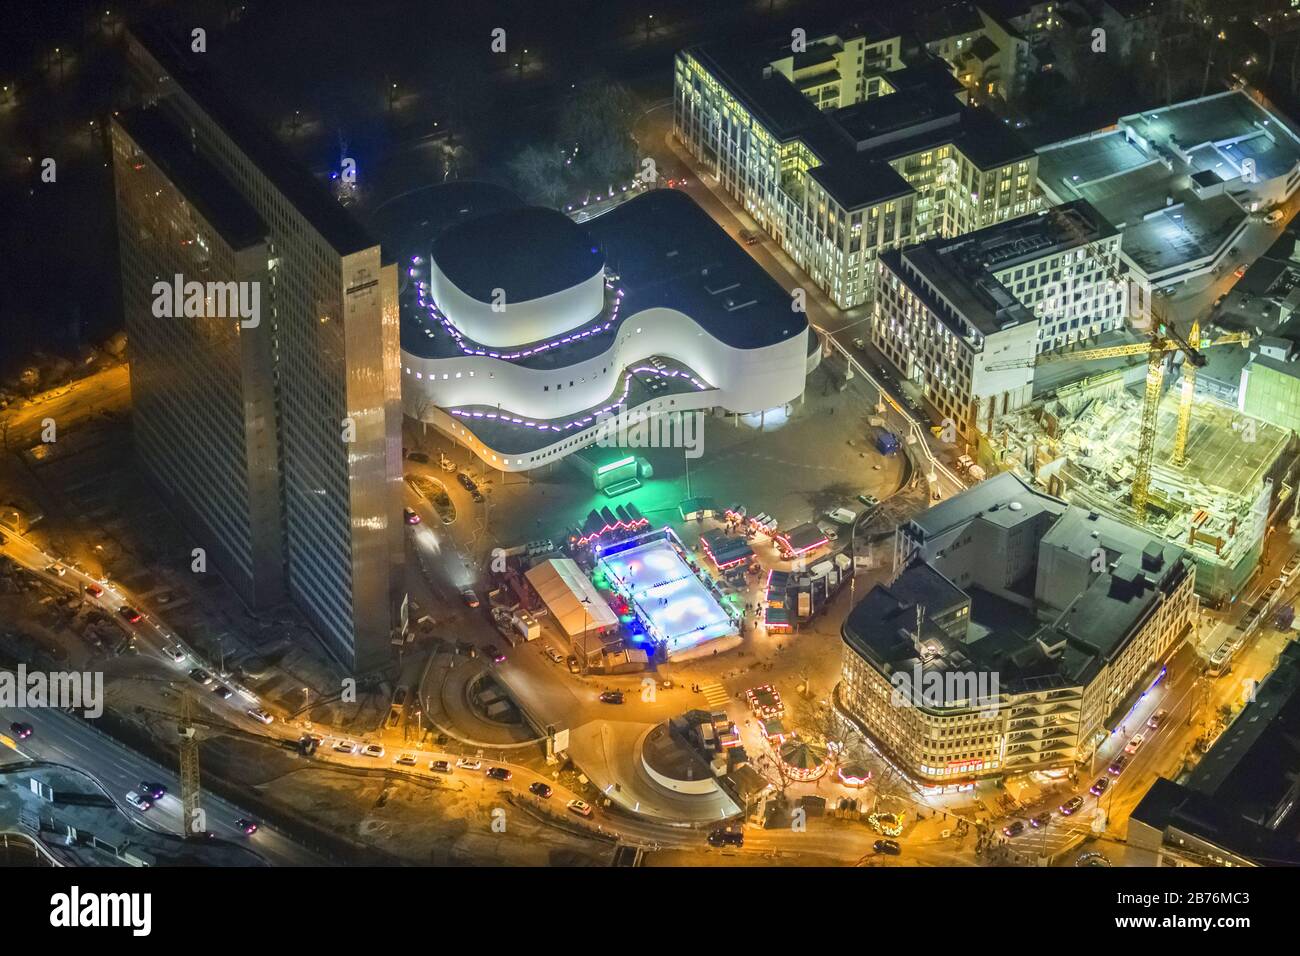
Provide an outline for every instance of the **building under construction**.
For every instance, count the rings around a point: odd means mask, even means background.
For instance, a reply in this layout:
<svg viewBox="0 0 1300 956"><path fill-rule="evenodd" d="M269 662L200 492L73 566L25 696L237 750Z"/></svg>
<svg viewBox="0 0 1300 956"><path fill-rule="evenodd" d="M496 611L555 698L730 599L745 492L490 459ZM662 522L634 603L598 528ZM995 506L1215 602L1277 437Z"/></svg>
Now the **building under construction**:
<svg viewBox="0 0 1300 956"><path fill-rule="evenodd" d="M1237 409L1200 395L1193 398L1184 466L1173 465L1179 406L1176 389L1167 389L1159 402L1146 512L1146 529L1182 546L1197 562L1196 591L1212 605L1238 595L1257 567L1267 532L1292 515L1297 445L1291 432L1241 414ZM979 462L995 470L1011 470L1066 501L1130 522L1135 519L1130 492L1137 465L1144 400L1128 387L1145 366L1099 374L1063 387L1025 407L996 419L987 434L980 434Z"/></svg>

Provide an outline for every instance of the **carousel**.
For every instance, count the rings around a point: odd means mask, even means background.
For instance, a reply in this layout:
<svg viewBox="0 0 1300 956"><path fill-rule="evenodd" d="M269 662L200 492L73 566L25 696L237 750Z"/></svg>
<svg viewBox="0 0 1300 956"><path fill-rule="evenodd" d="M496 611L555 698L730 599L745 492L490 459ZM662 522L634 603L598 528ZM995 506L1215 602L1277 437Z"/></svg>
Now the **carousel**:
<svg viewBox="0 0 1300 956"><path fill-rule="evenodd" d="M787 774L796 781L814 781L824 775L828 767L828 759L825 752L804 741L792 740L780 747L779 758Z"/></svg>

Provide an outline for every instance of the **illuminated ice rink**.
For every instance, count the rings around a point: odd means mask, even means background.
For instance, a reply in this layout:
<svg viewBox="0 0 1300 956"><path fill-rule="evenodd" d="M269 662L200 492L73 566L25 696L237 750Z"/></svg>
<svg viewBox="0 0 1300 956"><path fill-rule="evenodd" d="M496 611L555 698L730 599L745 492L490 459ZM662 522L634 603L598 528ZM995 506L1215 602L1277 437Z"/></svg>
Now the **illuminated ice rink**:
<svg viewBox="0 0 1300 956"><path fill-rule="evenodd" d="M727 614L667 541L655 540L617 554L601 558L599 563L611 579L620 582L624 595L634 602L652 636L666 643L669 654L695 646L703 642L735 633L735 625Z"/></svg>

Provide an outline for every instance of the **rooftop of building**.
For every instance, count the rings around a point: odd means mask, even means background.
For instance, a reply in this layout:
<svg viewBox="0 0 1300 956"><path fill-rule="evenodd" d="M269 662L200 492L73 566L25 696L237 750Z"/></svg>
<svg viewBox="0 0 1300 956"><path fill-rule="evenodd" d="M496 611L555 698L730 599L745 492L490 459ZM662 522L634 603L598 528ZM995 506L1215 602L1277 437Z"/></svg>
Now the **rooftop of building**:
<svg viewBox="0 0 1300 956"><path fill-rule="evenodd" d="M951 314L954 310L981 334L987 336L1002 330L1037 322L1036 316L1026 307L994 276L951 248L926 242L903 250L889 250L880 254L880 262L897 275L922 302L947 325L954 335L965 338L967 333ZM930 286L917 282L916 276L924 277ZM932 289L939 290L942 300Z"/></svg>
<svg viewBox="0 0 1300 956"><path fill-rule="evenodd" d="M524 302L563 292L603 271L604 257L585 229L561 212L541 207L524 206L491 212L455 225L434 240L430 257L446 277L462 292L481 302L491 302L502 292L506 303ZM593 317L581 316L578 321L588 321Z"/></svg>
<svg viewBox="0 0 1300 956"><path fill-rule="evenodd" d="M1007 528L1046 512L1056 516L1062 514L1068 507L1065 502L1033 488L1012 472L1002 472L976 484L962 493L936 504L909 521L906 526L909 534L923 541L956 529L978 518Z"/></svg>
<svg viewBox="0 0 1300 956"><path fill-rule="evenodd" d="M119 112L113 119L147 155L165 177L177 187L187 200L232 248L238 250L263 241L267 235L267 227L258 214L236 189L208 162L187 146L179 129L154 107Z"/></svg>
<svg viewBox="0 0 1300 956"><path fill-rule="evenodd" d="M763 51L737 49L735 44L714 43L693 47L686 51L711 73L778 142L802 139L820 162L809 174L845 209L855 209L914 192L904 179L889 166L890 161L945 145L952 145L982 170L1032 158L1034 153L1014 131L986 110L964 106L956 97L951 75L944 79L928 60L920 62L918 72L903 71L896 86L893 72L884 75L897 92L824 113L781 73L771 68Z"/></svg>
<svg viewBox="0 0 1300 956"><path fill-rule="evenodd" d="M598 355L609 349L623 321L649 308L670 308L684 313L725 344L742 349L762 348L804 333L808 326L806 316L791 309L789 296L773 278L686 193L664 187L646 192L593 219L563 227L554 220L562 214L538 209L543 226L573 240L573 257L600 256L624 295L616 314L610 300L602 318L612 323L608 330L538 351L513 361L530 368L560 368ZM456 340L414 306L409 307L402 323L402 349L423 358L443 358L466 354ZM493 202L482 217L473 217L447 231L437 243L449 242L468 228L489 238L495 224L514 220L521 210L501 209ZM526 270L529 258L539 254L532 244L519 246L516 256ZM517 343L524 352L542 343ZM466 339L466 348L480 348ZM578 321L593 321L600 317L584 317ZM493 273L484 269L483 279Z"/></svg>
<svg viewBox="0 0 1300 956"><path fill-rule="evenodd" d="M1174 829L1261 865L1300 865L1300 814L1296 813L1296 770L1300 762L1300 645L1292 643L1284 649L1274 670L1256 689L1254 696L1182 784L1160 778L1133 811L1132 818L1159 830Z"/></svg>
<svg viewBox="0 0 1300 956"><path fill-rule="evenodd" d="M131 28L130 34L158 63L170 78L237 146L309 224L342 256L361 251L377 244L363 227L328 193L327 189L281 147L267 130L262 129L235 105L235 100L219 76L205 68L202 55L189 53L189 46L153 24L142 24Z"/></svg>
<svg viewBox="0 0 1300 956"><path fill-rule="evenodd" d="M1072 506L1057 519L1043 537L1040 547L1060 549L1090 561L1100 547L1106 554L1107 571L1092 575L1088 585L1074 600L1054 624L1055 631L1095 652L1099 658L1109 658L1150 607L1155 593L1175 581L1186 572L1183 549L1106 515Z"/></svg>

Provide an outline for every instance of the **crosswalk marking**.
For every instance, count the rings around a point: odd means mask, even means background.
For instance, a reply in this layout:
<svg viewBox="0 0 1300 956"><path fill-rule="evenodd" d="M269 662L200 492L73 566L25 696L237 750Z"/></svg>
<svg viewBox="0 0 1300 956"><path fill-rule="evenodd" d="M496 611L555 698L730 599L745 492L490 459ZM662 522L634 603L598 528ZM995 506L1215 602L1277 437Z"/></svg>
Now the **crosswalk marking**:
<svg viewBox="0 0 1300 956"><path fill-rule="evenodd" d="M729 703L731 696L725 687L716 681L699 684L708 704L714 708L720 708Z"/></svg>

